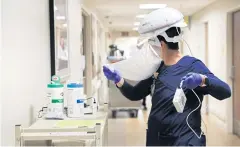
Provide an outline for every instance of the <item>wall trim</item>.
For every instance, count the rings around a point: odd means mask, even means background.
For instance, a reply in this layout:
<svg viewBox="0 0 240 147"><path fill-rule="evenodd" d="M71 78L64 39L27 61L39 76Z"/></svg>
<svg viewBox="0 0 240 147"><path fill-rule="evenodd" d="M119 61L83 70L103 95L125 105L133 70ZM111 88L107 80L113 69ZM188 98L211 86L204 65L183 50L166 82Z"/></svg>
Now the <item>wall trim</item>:
<svg viewBox="0 0 240 147"><path fill-rule="evenodd" d="M90 11L85 5L81 4L82 11L83 15L87 16L91 15L91 12Z"/></svg>
<svg viewBox="0 0 240 147"><path fill-rule="evenodd" d="M211 108L212 107L208 107L208 109L211 115L213 115L220 121L224 123L226 123L226 119L228 119L220 116L219 115L219 114L216 110Z"/></svg>
<svg viewBox="0 0 240 147"><path fill-rule="evenodd" d="M239 136L240 136L240 121L234 120L233 124L234 122L234 126L235 130L232 132L235 134Z"/></svg>

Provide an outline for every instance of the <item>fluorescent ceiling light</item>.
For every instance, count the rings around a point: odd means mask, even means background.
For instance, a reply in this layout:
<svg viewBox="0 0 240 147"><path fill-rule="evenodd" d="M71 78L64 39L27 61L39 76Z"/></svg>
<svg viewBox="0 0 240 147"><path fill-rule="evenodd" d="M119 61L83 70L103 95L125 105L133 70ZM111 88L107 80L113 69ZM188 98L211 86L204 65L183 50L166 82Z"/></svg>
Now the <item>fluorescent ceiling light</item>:
<svg viewBox="0 0 240 147"><path fill-rule="evenodd" d="M59 20L65 20L65 16L56 16L56 19Z"/></svg>
<svg viewBox="0 0 240 147"><path fill-rule="evenodd" d="M139 8L142 9L155 9L164 8L168 5L164 4L140 4Z"/></svg>
<svg viewBox="0 0 240 147"><path fill-rule="evenodd" d="M135 22L134 25L136 26L140 25L140 22Z"/></svg>
<svg viewBox="0 0 240 147"><path fill-rule="evenodd" d="M55 5L54 7L54 11L57 11L58 9Z"/></svg>
<svg viewBox="0 0 240 147"><path fill-rule="evenodd" d="M135 17L139 18L143 18L147 15L144 14L142 15L138 15Z"/></svg>

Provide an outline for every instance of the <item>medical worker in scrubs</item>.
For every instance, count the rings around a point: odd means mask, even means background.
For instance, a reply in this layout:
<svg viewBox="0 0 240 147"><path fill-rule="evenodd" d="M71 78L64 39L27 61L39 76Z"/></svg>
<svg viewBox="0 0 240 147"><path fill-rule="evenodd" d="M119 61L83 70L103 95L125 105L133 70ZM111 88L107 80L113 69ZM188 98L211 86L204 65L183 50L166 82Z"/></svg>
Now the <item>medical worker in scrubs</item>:
<svg viewBox="0 0 240 147"><path fill-rule="evenodd" d="M155 31L159 26L161 31L147 41L155 41L153 46L156 51L159 50L162 61L157 71L150 77L139 82L137 85L133 86L126 82L117 71L110 69L104 65L103 70L105 75L109 80L114 81L121 93L130 100L135 101L141 100L148 95L152 95L152 106L148 121L147 137L146 146L206 146L206 137L201 129L201 107L191 114L188 119L189 127L186 120L186 118L191 112L199 106L199 101L198 99L192 90L194 90L202 102L204 95L209 95L219 100L223 100L231 96L231 91L229 86L224 82L218 78L206 67L202 61L194 57L182 55L179 50L179 43L175 40L182 33L183 21L178 21L183 19L174 16L182 16L181 13L174 9L170 8L162 9L149 14L139 28L140 34L145 31L146 32ZM172 101L177 88L179 88L181 81L182 83L182 88L187 98L183 113L178 113L175 108ZM165 24L157 24L158 21ZM169 21L162 20L164 17ZM146 29L147 25L150 27ZM142 69L143 72L146 69Z"/></svg>

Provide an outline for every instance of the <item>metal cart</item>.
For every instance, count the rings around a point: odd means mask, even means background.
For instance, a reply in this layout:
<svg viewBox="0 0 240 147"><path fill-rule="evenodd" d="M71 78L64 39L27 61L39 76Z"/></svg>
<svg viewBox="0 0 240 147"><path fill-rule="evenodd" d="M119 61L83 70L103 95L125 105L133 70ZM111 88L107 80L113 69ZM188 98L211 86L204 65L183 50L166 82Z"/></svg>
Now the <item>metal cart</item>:
<svg viewBox="0 0 240 147"><path fill-rule="evenodd" d="M112 113L112 117L115 118L116 118L117 112L122 111L127 111L132 118L138 116L138 111L141 107L142 103L141 101L131 101L124 96L123 96L119 90L116 86L116 85L111 82L109 82L109 97L110 109ZM138 83L131 81L128 80L126 81L132 85L136 85Z"/></svg>

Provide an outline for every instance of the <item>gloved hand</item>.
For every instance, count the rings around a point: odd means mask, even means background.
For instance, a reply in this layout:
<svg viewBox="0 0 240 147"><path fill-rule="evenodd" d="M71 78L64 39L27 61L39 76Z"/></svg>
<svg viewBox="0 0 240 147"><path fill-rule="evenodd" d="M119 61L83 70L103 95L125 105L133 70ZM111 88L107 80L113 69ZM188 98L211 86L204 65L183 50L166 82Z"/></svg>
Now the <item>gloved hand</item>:
<svg viewBox="0 0 240 147"><path fill-rule="evenodd" d="M111 71L108 67L104 66L103 65L103 70L104 74L108 80L114 81L115 84L119 83L121 79L121 78L118 72L114 70L115 71Z"/></svg>
<svg viewBox="0 0 240 147"><path fill-rule="evenodd" d="M182 86L183 88L192 89L194 89L199 86L202 85L203 80L203 76L201 74L195 73L188 73L187 75L182 78L182 83L183 81Z"/></svg>

